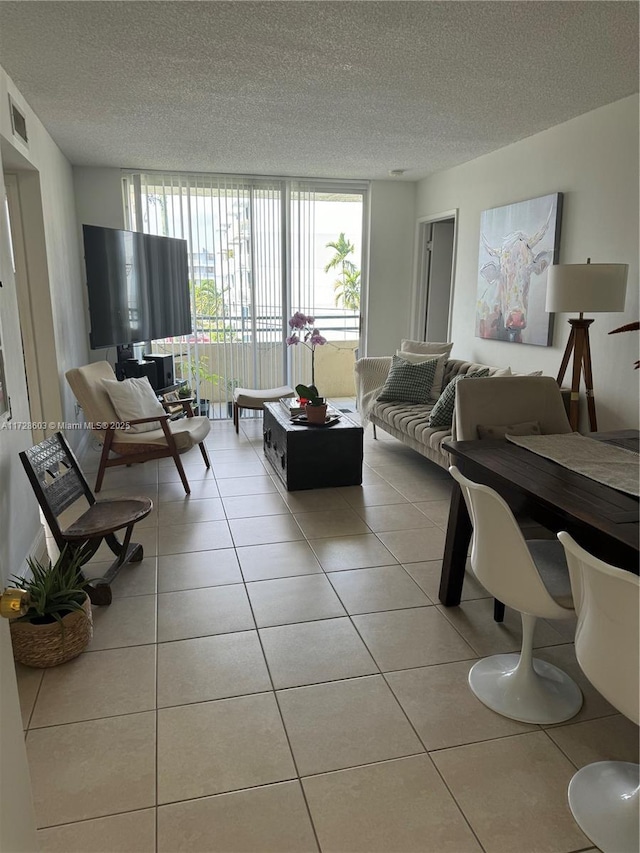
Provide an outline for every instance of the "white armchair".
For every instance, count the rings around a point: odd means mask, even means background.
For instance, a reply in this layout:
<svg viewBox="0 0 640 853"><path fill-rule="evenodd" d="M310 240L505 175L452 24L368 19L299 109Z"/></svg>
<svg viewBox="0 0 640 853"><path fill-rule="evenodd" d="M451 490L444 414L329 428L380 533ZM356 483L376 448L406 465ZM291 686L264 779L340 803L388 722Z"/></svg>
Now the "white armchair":
<svg viewBox="0 0 640 853"><path fill-rule="evenodd" d="M129 420L130 425L155 422L161 424L158 428L144 432L133 432L123 428L102 380L115 380L114 372L106 360L70 370L65 376L94 434L103 446L94 492L100 492L106 468L136 462L143 462L153 459L173 457L186 493L190 495L190 488L179 454L189 451L195 444L199 445L206 467L210 468L210 461L204 441L211 427L207 417L194 417L189 401L184 404L185 418L171 422L169 414Z"/></svg>

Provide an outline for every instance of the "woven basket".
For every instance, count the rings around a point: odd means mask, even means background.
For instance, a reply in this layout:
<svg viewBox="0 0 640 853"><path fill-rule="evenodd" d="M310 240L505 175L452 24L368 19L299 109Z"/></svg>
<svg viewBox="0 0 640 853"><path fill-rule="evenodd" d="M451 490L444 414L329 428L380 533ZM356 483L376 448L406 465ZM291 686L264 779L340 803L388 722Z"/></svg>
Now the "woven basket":
<svg viewBox="0 0 640 853"><path fill-rule="evenodd" d="M93 625L91 604L87 595L80 611L73 611L62 618L64 628L56 621L46 624L36 624L25 621L12 621L10 625L14 659L18 662L35 668L47 668L66 662L78 656L87 646L93 635Z"/></svg>

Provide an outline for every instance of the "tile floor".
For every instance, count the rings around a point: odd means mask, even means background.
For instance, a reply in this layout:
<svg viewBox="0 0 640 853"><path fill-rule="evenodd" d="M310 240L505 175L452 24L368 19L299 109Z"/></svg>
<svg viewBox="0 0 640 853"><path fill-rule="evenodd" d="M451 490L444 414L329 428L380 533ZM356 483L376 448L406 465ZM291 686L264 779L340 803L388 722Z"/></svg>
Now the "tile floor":
<svg viewBox="0 0 640 853"><path fill-rule="evenodd" d="M229 423L214 422L208 442L213 468L207 473L197 449L184 458L193 493L186 499L170 461L107 471L104 496L137 492L152 496L156 509L135 531L145 550L144 562L120 571L111 607L94 610L95 634L89 650L73 662L45 672L19 667L19 684L42 850L63 853L304 853L409 853L413 852L567 853L594 849L573 821L566 803L566 787L575 769L596 759L637 759L637 729L620 715L582 678L573 653L571 625L541 622L537 632L538 655L567 669L582 685L586 703L577 717L564 725L545 728L517 723L490 712L473 697L466 685L467 671L478 656L518 649L520 628L512 612L501 626L492 621L492 601L472 576L466 579L462 606L445 610L436 598L450 490L447 473L384 434L366 438L364 486L286 494L262 459L260 420L245 420L238 438ZM95 470L97 455L88 451L84 470Z"/></svg>

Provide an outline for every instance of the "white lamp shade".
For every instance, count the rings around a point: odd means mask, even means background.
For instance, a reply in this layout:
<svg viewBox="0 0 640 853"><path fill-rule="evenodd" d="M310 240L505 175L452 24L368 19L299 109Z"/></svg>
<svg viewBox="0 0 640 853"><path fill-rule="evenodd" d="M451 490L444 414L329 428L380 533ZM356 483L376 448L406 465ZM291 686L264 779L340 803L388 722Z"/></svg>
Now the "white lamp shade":
<svg viewBox="0 0 640 853"><path fill-rule="evenodd" d="M548 270L546 305L546 312L569 313L575 312L592 313L624 311L628 270L628 264L576 264L574 265L552 265Z"/></svg>

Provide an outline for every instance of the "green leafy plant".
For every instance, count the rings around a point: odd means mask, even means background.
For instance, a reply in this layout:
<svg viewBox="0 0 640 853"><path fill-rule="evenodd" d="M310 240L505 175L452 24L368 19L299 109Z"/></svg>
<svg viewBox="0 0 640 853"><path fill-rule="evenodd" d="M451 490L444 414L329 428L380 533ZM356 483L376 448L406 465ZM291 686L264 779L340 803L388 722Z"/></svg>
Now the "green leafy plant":
<svg viewBox="0 0 640 853"><path fill-rule="evenodd" d="M318 390L314 384L307 386L303 384L298 384L295 389L298 396L301 401L305 400L307 404L313 406L321 406L325 404L325 398L320 396Z"/></svg>
<svg viewBox="0 0 640 853"><path fill-rule="evenodd" d="M355 245L345 236L345 232L341 232L337 239L326 244L325 247L333 249L335 253L324 267L324 271L337 270L340 276L334 281L335 304L349 310L358 311L360 306L361 272L348 257L355 252Z"/></svg>
<svg viewBox="0 0 640 853"><path fill-rule="evenodd" d="M46 564L37 559L29 558L27 562L32 578L13 576L10 581L27 592L30 600L29 607L26 614L15 621L26 621L38 623L48 623L54 620L62 624L62 617L70 612L82 610L86 594L86 589L90 582L81 573L82 553L71 554L66 547L53 565L50 560Z"/></svg>
<svg viewBox="0 0 640 853"><path fill-rule="evenodd" d="M179 388L178 393L179 398L184 399L190 399L192 396L192 391L190 385L186 385Z"/></svg>

